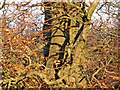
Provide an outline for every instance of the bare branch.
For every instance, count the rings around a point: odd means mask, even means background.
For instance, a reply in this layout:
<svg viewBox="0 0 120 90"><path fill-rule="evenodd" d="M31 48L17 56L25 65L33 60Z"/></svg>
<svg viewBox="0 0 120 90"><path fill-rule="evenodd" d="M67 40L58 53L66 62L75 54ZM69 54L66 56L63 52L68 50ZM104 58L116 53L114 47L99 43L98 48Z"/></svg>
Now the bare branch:
<svg viewBox="0 0 120 90"><path fill-rule="evenodd" d="M88 12L88 19L91 19L91 17L93 13L100 1L101 0L95 0L90 8Z"/></svg>
<svg viewBox="0 0 120 90"><path fill-rule="evenodd" d="M5 5L6 0L4 0L1 6L0 7L0 11Z"/></svg>

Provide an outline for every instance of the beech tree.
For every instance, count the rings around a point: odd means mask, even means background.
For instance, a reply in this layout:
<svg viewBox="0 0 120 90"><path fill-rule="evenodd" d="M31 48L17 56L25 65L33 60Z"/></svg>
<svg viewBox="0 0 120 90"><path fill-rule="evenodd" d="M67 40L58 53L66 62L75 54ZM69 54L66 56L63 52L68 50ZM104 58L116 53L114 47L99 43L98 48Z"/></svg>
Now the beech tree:
<svg viewBox="0 0 120 90"><path fill-rule="evenodd" d="M80 78L76 81L78 82L81 82L85 77L85 72L82 73L78 75L77 72L81 71L83 69L81 68L86 68L86 65L81 63L86 61L85 57L84 56L85 51L85 47L89 30L90 29L91 19L93 13L100 1L101 0L94 0L93 4L89 7L85 2L46 2L45 5L45 16L44 31L47 32L43 34L46 36L47 36L45 40L46 40L47 44L44 49L45 52L44 53L45 57L47 57L46 68L46 73L51 76L51 78L59 79L60 78L64 76L64 71L69 75L73 74L73 76L67 76L69 77L67 81L72 82L73 80L69 81L69 78L75 77L76 78ZM84 79L82 83L86 84L86 82ZM58 65L54 65L55 62L59 64ZM64 64L68 64L64 67L63 66ZM48 68L50 69L47 69ZM56 68L58 69L55 69Z"/></svg>

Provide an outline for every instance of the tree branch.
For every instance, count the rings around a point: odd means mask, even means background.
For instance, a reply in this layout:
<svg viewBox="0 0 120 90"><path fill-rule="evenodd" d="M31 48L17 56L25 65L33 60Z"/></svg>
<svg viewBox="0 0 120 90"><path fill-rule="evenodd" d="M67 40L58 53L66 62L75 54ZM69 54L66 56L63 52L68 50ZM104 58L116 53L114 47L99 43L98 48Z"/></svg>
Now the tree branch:
<svg viewBox="0 0 120 90"><path fill-rule="evenodd" d="M6 0L4 0L1 6L0 7L0 11L5 5Z"/></svg>
<svg viewBox="0 0 120 90"><path fill-rule="evenodd" d="M90 8L88 12L88 19L91 20L92 15L98 4L99 4L100 0L95 0Z"/></svg>

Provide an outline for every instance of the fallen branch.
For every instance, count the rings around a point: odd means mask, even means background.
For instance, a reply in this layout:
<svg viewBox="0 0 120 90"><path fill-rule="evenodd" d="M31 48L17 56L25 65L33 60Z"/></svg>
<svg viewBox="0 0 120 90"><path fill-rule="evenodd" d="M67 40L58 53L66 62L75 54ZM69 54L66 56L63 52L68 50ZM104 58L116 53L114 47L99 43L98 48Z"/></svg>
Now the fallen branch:
<svg viewBox="0 0 120 90"><path fill-rule="evenodd" d="M61 82L62 82L62 80L66 78L68 75L66 75L61 78L57 80L49 81L46 77L46 75L40 72L34 71L32 73L31 71L28 75L27 73L27 77L31 77L33 75L38 75L45 83L49 85L58 84Z"/></svg>

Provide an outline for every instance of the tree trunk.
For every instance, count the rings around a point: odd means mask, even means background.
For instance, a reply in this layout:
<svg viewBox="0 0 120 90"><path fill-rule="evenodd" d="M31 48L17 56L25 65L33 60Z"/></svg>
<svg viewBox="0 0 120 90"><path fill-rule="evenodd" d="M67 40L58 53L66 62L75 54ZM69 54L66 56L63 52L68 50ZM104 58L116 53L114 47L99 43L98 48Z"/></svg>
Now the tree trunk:
<svg viewBox="0 0 120 90"><path fill-rule="evenodd" d="M50 1L48 5L48 3L45 3L45 15L46 15L45 19L47 24L44 25L44 31L47 30L51 30L51 34L50 34L46 36L51 38L47 40L48 44L49 47L47 48L49 52L46 56L48 57L46 65L46 74L50 76L50 80L53 76L53 78L57 79L63 77L64 74L70 74L71 76L64 80L69 83L70 83L69 78L73 78L74 76L75 82L76 82L80 84L80 83L84 84L85 87L87 83L85 79L82 78L85 77L84 72L81 75L76 73L80 72L85 66L86 65L80 63L85 61L85 57L84 56L80 56L84 53L85 53L85 44L89 30L91 17L92 16L91 12L93 12L92 10L95 10L96 7L92 7L95 9L92 9L90 13L88 10L88 13L85 9L86 5L84 2L80 3L76 2L68 3L70 2L62 2L56 3L58 2L50 3ZM70 66L60 67L65 65L67 65L66 64ZM76 80L76 78L80 78L80 80ZM47 28L46 25L49 24L49 25ZM98 3L94 4L97 6ZM57 63L58 63L58 65L54 65ZM62 67L58 69L54 69L57 68ZM90 10L92 8L91 6ZM45 52L44 54L46 54ZM59 60L59 64L58 62ZM57 74L57 78L56 76Z"/></svg>

